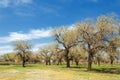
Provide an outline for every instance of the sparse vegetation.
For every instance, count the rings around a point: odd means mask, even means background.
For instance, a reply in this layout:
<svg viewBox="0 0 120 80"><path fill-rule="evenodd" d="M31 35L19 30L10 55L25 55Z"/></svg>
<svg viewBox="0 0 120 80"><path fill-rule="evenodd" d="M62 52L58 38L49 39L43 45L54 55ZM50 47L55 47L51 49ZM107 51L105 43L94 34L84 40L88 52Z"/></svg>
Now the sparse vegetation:
<svg viewBox="0 0 120 80"><path fill-rule="evenodd" d="M120 68L119 64L115 65L112 68L110 65L102 64L100 67L96 65L93 65L93 71L89 72L86 69L87 65L78 65L80 66L71 65L71 68L66 68L66 65L61 65L59 66L55 65L47 66L44 64L28 64L28 67L24 68L21 67L21 65L18 65L0 66L0 79L3 80L25 80L23 79L28 80L42 80L40 79L45 80L69 80L67 79L72 80L105 80L103 79L108 80L119 80L120 76L119 77L120 73Z"/></svg>
<svg viewBox="0 0 120 80"><path fill-rule="evenodd" d="M55 40L55 42L50 44L46 46L40 47L36 53L31 51L32 45L30 42L26 41L17 41L13 44L15 52L1 55L0 60L0 75L0 80L19 80L23 79L28 80L40 80L38 79L48 80L52 79L53 80L59 79L60 80L104 80L102 79L109 80L116 80L120 79L120 69L119 54L118 50L120 46L120 38L119 33L120 35L120 30L118 29L119 25L116 24L118 23L115 18L116 17L110 16L99 16L96 21L93 23L90 21L84 21L80 23L74 24L75 25L71 28L70 28L66 26L54 29L53 30L52 34ZM25 64L27 64L27 68L20 67L21 62L23 67L25 67ZM22 76L21 78L18 76Z"/></svg>

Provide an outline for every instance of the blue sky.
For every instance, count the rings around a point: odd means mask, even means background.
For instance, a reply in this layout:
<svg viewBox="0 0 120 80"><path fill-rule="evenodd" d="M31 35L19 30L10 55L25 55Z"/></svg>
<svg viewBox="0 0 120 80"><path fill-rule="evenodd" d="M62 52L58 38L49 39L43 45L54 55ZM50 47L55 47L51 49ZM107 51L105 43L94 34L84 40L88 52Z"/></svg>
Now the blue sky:
<svg viewBox="0 0 120 80"><path fill-rule="evenodd" d="M33 42L35 44L34 49L36 49L40 46L48 44L51 42L53 42L53 40L50 33L52 29L52 28L57 27L64 25L66 25L70 26L75 23L78 22L79 22L87 18L95 18L101 15L106 15L111 13L115 13L119 18L120 12L120 0L0 0L0 54L8 52L13 50L12 43L14 41L22 39L23 40L29 40Z"/></svg>

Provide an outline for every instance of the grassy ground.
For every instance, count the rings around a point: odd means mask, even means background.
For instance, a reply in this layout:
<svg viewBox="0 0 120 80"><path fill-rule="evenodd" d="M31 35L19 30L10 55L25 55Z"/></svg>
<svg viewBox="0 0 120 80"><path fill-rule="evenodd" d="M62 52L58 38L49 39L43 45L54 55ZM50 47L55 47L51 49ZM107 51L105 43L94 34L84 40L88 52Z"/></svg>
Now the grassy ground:
<svg viewBox="0 0 120 80"><path fill-rule="evenodd" d="M28 65L26 66L28 67L22 68L21 65L11 65L7 66L7 65L5 66L1 65L0 68L0 80L120 80L120 65L115 65L112 67L111 67L108 65L101 65L99 68L97 65L93 65L93 71L89 72L86 69L87 66L86 65L76 66L71 66L71 68L66 68L65 65L59 66L54 65L48 66L41 64L32 64Z"/></svg>

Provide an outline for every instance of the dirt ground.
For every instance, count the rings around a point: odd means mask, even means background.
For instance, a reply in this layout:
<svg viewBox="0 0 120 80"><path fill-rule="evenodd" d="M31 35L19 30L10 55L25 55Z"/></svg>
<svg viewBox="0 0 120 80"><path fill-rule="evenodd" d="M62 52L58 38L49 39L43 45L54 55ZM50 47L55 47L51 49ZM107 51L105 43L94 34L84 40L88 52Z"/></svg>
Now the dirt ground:
<svg viewBox="0 0 120 80"><path fill-rule="evenodd" d="M36 68L36 69L31 68L21 69L23 68L17 69L7 69L7 68L4 70L0 70L0 80L120 80L120 75L115 74L111 74L99 73L92 72L88 73L90 72L78 71L74 71L70 69L66 70L54 69L40 69Z"/></svg>
<svg viewBox="0 0 120 80"><path fill-rule="evenodd" d="M60 71L45 70L41 70L37 69L31 70L28 69L24 71L20 71L12 69L11 70L7 70L0 72L0 80L86 80L84 79L79 79L81 78L77 79L78 78L76 75L76 77L73 75L67 72L68 73Z"/></svg>

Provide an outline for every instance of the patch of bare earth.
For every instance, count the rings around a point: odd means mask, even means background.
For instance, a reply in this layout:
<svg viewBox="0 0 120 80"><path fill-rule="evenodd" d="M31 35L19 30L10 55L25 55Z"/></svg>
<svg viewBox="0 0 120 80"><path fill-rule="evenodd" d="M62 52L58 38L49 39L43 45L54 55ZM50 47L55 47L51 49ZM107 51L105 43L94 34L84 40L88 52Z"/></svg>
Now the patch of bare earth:
<svg viewBox="0 0 120 80"><path fill-rule="evenodd" d="M108 80L119 80L120 77L116 76L118 75L112 75L110 78L110 74L92 73L89 73L91 74L84 72L77 72L71 71L67 70L69 71L56 70L52 70L46 69L48 70L34 69L26 69L22 70L8 69L10 70L5 70L0 72L0 80L105 80L103 79Z"/></svg>
<svg viewBox="0 0 120 80"><path fill-rule="evenodd" d="M0 80L12 80L12 78L17 77L17 76L19 73L19 71L17 70L12 69L8 70L5 70L1 72L0 73Z"/></svg>
<svg viewBox="0 0 120 80"><path fill-rule="evenodd" d="M86 80L84 79L80 79L79 77L79 79L72 74L71 73L71 72L56 71L52 70L46 70L34 69L30 70L32 69L27 69L23 71L13 70L15 69L11 69L9 70L5 70L1 72L0 73L0 80Z"/></svg>
<svg viewBox="0 0 120 80"><path fill-rule="evenodd" d="M32 71L27 71L26 74L26 79L24 80L72 80L70 79L74 80L76 80L76 78L74 79L72 78L74 77L70 74L64 73L66 72L63 73L62 71L58 71L46 70L30 70Z"/></svg>

